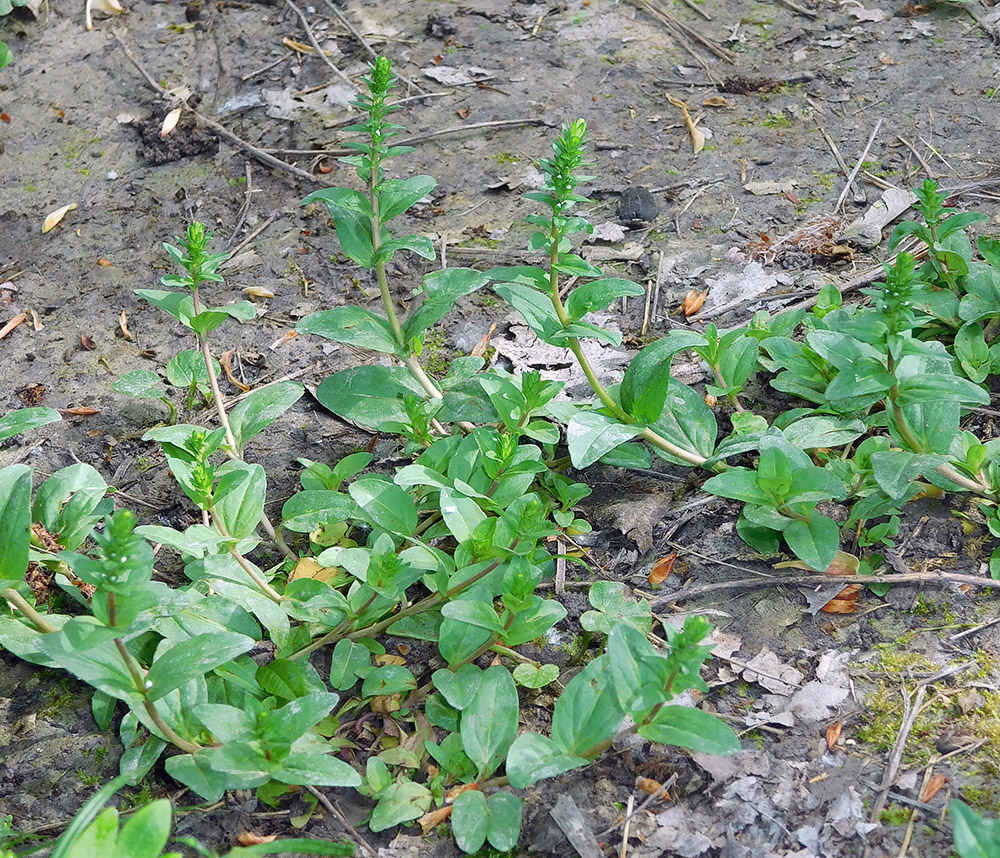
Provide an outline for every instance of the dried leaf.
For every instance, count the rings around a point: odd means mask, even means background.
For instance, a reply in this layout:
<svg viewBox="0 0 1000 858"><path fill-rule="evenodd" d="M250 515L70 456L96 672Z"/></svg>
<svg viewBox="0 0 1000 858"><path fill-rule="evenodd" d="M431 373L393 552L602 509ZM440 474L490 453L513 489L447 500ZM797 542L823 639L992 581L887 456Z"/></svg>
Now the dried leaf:
<svg viewBox="0 0 1000 858"><path fill-rule="evenodd" d="M161 126L160 137L164 138L172 132L177 125L181 115L182 107L177 107L166 115Z"/></svg>
<svg viewBox="0 0 1000 858"><path fill-rule="evenodd" d="M687 105L682 101L672 96L667 96L669 103L680 110L691 139L694 154L699 153L704 147L706 138L704 134L698 129L690 115Z"/></svg>
<svg viewBox="0 0 1000 858"><path fill-rule="evenodd" d="M236 378L232 370L231 361L233 350L230 350L220 355L219 361L220 365L224 371L227 378L232 384L244 392L247 392L252 388Z"/></svg>
<svg viewBox="0 0 1000 858"><path fill-rule="evenodd" d="M485 336L475 345L470 353L470 356L478 357L482 357L489 347L491 339L496 330L497 326L495 323L491 323L491 326Z"/></svg>
<svg viewBox="0 0 1000 858"><path fill-rule="evenodd" d="M636 778L635 784L636 788L648 795L657 795L661 798L668 801L672 801L668 792L659 781L641 776Z"/></svg>
<svg viewBox="0 0 1000 858"><path fill-rule="evenodd" d="M458 116L462 119L467 119L471 113L471 109L467 106L461 106L456 112Z"/></svg>
<svg viewBox="0 0 1000 858"><path fill-rule="evenodd" d="M20 313L7 322L0 331L0 340L1 340L17 327L26 321L27 317L26 313Z"/></svg>
<svg viewBox="0 0 1000 858"><path fill-rule="evenodd" d="M707 97L703 101L703 105L710 107L728 107L729 105L725 97L716 95Z"/></svg>
<svg viewBox="0 0 1000 858"><path fill-rule="evenodd" d="M0 112L0 120L8 124L12 121L11 117L8 113L4 112Z"/></svg>
<svg viewBox="0 0 1000 858"><path fill-rule="evenodd" d="M264 287L256 286L249 286L242 289L250 298L271 299L275 297L275 293L271 290Z"/></svg>
<svg viewBox="0 0 1000 858"><path fill-rule="evenodd" d="M834 559L824 573L832 576L853 575L857 573L860 561L857 557L847 552L838 550ZM813 571L811 567L799 561L787 561L774 564L774 569L792 568Z"/></svg>
<svg viewBox="0 0 1000 858"><path fill-rule="evenodd" d="M61 409L59 410L61 415L68 416L93 416L101 413L100 410L89 407L73 407L75 408Z"/></svg>
<svg viewBox="0 0 1000 858"><path fill-rule="evenodd" d="M472 783L461 784L451 789L445 796L445 800L447 804L451 804L460 795L469 791L478 789L479 785L476 781Z"/></svg>
<svg viewBox="0 0 1000 858"><path fill-rule="evenodd" d="M312 46L286 37L282 41L285 46L291 50L301 54L306 54L315 55L317 52ZM326 56L332 56L334 52L330 50L324 50L323 53Z"/></svg>
<svg viewBox="0 0 1000 858"><path fill-rule="evenodd" d="M128 328L125 309L123 308L120 314L119 321L119 325L124 339L132 342L133 338Z"/></svg>
<svg viewBox="0 0 1000 858"><path fill-rule="evenodd" d="M69 211L75 210L78 207L76 203L66 205L52 212L44 218L42 229L43 235L55 228Z"/></svg>
<svg viewBox="0 0 1000 858"><path fill-rule="evenodd" d="M89 335L85 334L81 334L80 339L81 347L85 350L89 351L94 349L95 345L93 339Z"/></svg>
<svg viewBox="0 0 1000 858"><path fill-rule="evenodd" d="M425 835L449 818L453 809L452 805L444 805L425 814L417 820L417 821Z"/></svg>
<svg viewBox="0 0 1000 858"><path fill-rule="evenodd" d="M937 794L948 780L943 774L934 774L929 780L920 797L920 801L924 803L930 802Z"/></svg>
<svg viewBox="0 0 1000 858"><path fill-rule="evenodd" d="M245 847L269 843L277 839L277 835L259 835L253 832L241 832L236 838L239 845Z"/></svg>
<svg viewBox="0 0 1000 858"><path fill-rule="evenodd" d="M672 572L677 557L676 553L670 553L656 561L648 575L648 581L651 587L655 589L661 586L664 581Z"/></svg>
<svg viewBox="0 0 1000 858"><path fill-rule="evenodd" d="M398 666L403 666L407 663L403 657L389 654L384 654L373 657L376 665L381 666L393 665Z"/></svg>
<svg viewBox="0 0 1000 858"><path fill-rule="evenodd" d="M843 721L838 721L828 725L826 732L826 740L828 748L831 749L835 747L839 742L843 726Z"/></svg>
<svg viewBox="0 0 1000 858"><path fill-rule="evenodd" d="M374 697L370 702L371 711L384 714L398 711L401 707L401 693L396 693L391 695L379 696Z"/></svg>
<svg viewBox="0 0 1000 858"><path fill-rule="evenodd" d="M313 558L309 557L302 557L297 562L289 578L289 581L304 578L310 578L319 581L330 581L336 579L341 573L340 568L335 566L324 567Z"/></svg>
<svg viewBox="0 0 1000 858"><path fill-rule="evenodd" d="M85 28L88 32L93 29L92 13L95 11L110 15L118 15L123 13L124 9L117 0L87 0L85 8Z"/></svg>
<svg viewBox="0 0 1000 858"><path fill-rule="evenodd" d="M857 598L862 586L852 584L844 588L838 595L823 606L821 610L827 613L840 614L847 614L855 612Z"/></svg>
<svg viewBox="0 0 1000 858"><path fill-rule="evenodd" d="M699 311L704 303L707 292L691 288L685 296L683 304L683 310L685 317L691 316Z"/></svg>
<svg viewBox="0 0 1000 858"><path fill-rule="evenodd" d="M34 331L38 332L42 330L44 326L41 322L37 313L34 309L29 309L29 313L32 319L32 324Z"/></svg>
<svg viewBox="0 0 1000 858"><path fill-rule="evenodd" d="M97 260L97 264L102 267L110 267L114 264L110 260L102 258Z"/></svg>
<svg viewBox="0 0 1000 858"><path fill-rule="evenodd" d="M290 330L277 340L272 343L269 347L270 350L275 350L296 338L299 334L294 330Z"/></svg>
<svg viewBox="0 0 1000 858"><path fill-rule="evenodd" d="M328 166L324 164L324 159L322 159L317 162L316 167L317 172L324 175L329 173L336 169L334 163Z"/></svg>
<svg viewBox="0 0 1000 858"><path fill-rule="evenodd" d="M411 649L408 645L404 644L398 644L396 648L399 653L403 656L410 654Z"/></svg>

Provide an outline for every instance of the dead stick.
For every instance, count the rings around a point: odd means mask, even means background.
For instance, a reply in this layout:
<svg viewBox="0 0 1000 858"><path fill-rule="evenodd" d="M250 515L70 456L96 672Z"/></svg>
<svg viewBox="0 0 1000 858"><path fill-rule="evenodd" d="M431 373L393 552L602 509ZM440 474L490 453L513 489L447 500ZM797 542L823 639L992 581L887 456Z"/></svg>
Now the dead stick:
<svg viewBox="0 0 1000 858"><path fill-rule="evenodd" d="M834 213L838 212L841 208L851 187L853 182L860 170L873 144L877 134L881 126L883 120L880 116L871 134L865 147L854 168L848 177L846 184L838 199L834 209Z"/></svg>
<svg viewBox="0 0 1000 858"><path fill-rule="evenodd" d="M676 601L684 601L711 593L729 590L748 590L782 586L817 586L835 584L844 585L878 583L919 583L927 585L965 584L973 586L1000 590L1000 581L967 574L943 572L916 572L898 574L840 576L829 576L818 573L811 575L742 579L698 585L661 596L650 605L654 612Z"/></svg>
<svg viewBox="0 0 1000 858"><path fill-rule="evenodd" d="M330 69L342 80L348 84L353 90L357 90L356 86L345 73L340 70L326 55L320 46L304 12L290 0L285 0L286 5L298 16L311 45L319 56Z"/></svg>
<svg viewBox="0 0 1000 858"><path fill-rule="evenodd" d="M372 858L378 858L378 854L372 846L367 842L347 819L344 814L335 807L322 792L309 784L306 788L323 806L332 815L338 819L341 823L349 832L359 845L361 845Z"/></svg>
<svg viewBox="0 0 1000 858"><path fill-rule="evenodd" d="M897 135L897 139L907 147L913 154L929 178L933 179L937 178L936 174L925 160L914 147L913 144L901 135Z"/></svg>
<svg viewBox="0 0 1000 858"><path fill-rule="evenodd" d="M779 3L794 11L807 17L813 19L817 18L817 13L801 6L790 0L778 0Z"/></svg>
<svg viewBox="0 0 1000 858"><path fill-rule="evenodd" d="M372 59L376 59L378 55L371 45L364 37L351 23L336 4L330 0L324 0L325 3L353 37L357 40ZM398 72L395 72L396 76L417 92L423 94L427 94L427 91L423 89L413 81Z"/></svg>
<svg viewBox="0 0 1000 858"><path fill-rule="evenodd" d="M180 101L194 115L195 119L217 136L226 140L263 163L289 173L299 179L312 183L326 185L319 178L271 155L259 148L243 140L218 123L200 114L189 105L185 99L179 98L160 85L148 72L124 41L119 30L113 30L114 37L134 66L148 83L151 89L163 98L172 101Z"/></svg>

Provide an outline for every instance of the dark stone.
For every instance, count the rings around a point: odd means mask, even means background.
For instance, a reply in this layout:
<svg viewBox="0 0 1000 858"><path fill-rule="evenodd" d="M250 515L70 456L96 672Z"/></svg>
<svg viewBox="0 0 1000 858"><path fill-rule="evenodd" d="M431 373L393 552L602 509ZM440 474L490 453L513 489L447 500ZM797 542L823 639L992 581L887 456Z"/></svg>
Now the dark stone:
<svg viewBox="0 0 1000 858"><path fill-rule="evenodd" d="M640 186L632 186L623 190L619 200L618 211L621 221L628 224L648 223L655 219L658 214L658 207L651 193L647 188Z"/></svg>

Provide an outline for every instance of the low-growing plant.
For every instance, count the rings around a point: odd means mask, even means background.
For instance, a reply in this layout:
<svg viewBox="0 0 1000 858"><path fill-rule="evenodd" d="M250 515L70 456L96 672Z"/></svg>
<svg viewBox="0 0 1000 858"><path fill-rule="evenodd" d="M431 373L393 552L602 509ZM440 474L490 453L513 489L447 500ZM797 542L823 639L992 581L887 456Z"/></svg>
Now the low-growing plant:
<svg viewBox="0 0 1000 858"><path fill-rule="evenodd" d="M592 762L624 732L708 753L733 753L739 741L722 719L675 701L687 689L708 690L701 677L710 626L698 616L665 630L665 646L650 644L650 608L616 583L595 582L580 626L601 645L556 697L549 734L519 731L520 695L554 682L560 671L518 652L565 620L567 610L539 587L556 566L551 546L590 529L574 510L590 489L568 474L595 464L648 469L654 458L703 471L705 490L742 503L737 532L767 556L785 547L811 569L874 567L879 554L848 556L834 503L842 506L852 550L892 545L903 506L918 496L957 490L977 494L999 535L997 447L960 428L963 408L984 403L1000 299L1000 246L980 238L976 260L964 228L978 218L954 214L932 183L920 190L923 225L902 224L892 241L909 235L926 244L927 262L901 251L865 304L851 307L829 286L811 313L761 314L733 330L676 331L640 350L615 385L599 380L582 344L589 339L617 348L622 338L594 315L642 287L599 270L573 246L591 228L584 214L587 128L581 119L563 126L541 167L543 186L526 196L543 210L530 216L529 265L430 270L406 303L386 264L399 252L434 259L428 238L390 232L394 222L435 188L432 177L389 178L386 164L409 149L391 145L394 77L387 59L372 63L350 158L361 187L324 189L304 199L327 206L343 253L376 279L381 307L335 306L302 319L297 331L379 352L395 363L352 367L322 379L316 398L332 412L375 431L401 436L406 462L388 474L372 471L372 455L358 451L333 464L302 459L301 489L284 502L277 527L265 516L266 473L242 458L247 444L298 400L303 388L292 381L257 389L229 412L220 392L208 335L229 318L253 319L248 302L205 307L202 286L222 281L206 230L196 222L167 252L182 272L162 278L167 290L137 290L195 334L201 361L183 384L205 380L220 426L162 425L148 431L201 519L184 529L138 523L128 510L113 511L103 478L87 464L63 468L32 492L31 470L19 464L0 470L0 590L13 612L0 617L0 643L26 660L67 670L94 687L94 719L108 729L121 702L122 773L135 784L167 750L166 772L209 801L234 788L253 788L270 804L296 786L351 786L373 799L372 831L410 823L438 806L463 851L514 849L522 820L517 790ZM569 401L558 383L536 372L511 373L461 355L436 375L420 364L427 332L462 299L490 284L546 344L565 349L594 390L592 402ZM374 712L393 722L400 739L358 749L347 730ZM704 394L672 377L670 364L681 351L696 354L712 373ZM756 412L751 393L766 383L806 404L769 418ZM151 541L178 557L190 584L173 588L154 577ZM417 640L436 653L429 669L386 651L385 635ZM54 612L44 601L48 577L78 604L75 614ZM153 374L117 386L134 395L159 396L159 378ZM330 673L324 681L307 658L320 647L330 647ZM273 659L259 665L248 653L266 636L273 646ZM726 436L706 395L727 405L732 431ZM266 541L284 553L269 569L255 550Z"/></svg>
<svg viewBox="0 0 1000 858"><path fill-rule="evenodd" d="M959 799L953 799L950 805L953 819L953 838L955 848L960 858L992 858L1000 853L1000 820L984 818L974 812L969 806Z"/></svg>

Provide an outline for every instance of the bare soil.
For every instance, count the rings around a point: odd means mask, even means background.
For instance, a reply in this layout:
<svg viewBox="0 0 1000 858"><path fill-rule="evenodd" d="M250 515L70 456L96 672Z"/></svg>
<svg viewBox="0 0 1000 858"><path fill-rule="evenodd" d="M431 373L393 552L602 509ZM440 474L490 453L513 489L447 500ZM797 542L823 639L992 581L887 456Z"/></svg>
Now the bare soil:
<svg viewBox="0 0 1000 858"><path fill-rule="evenodd" d="M808 297L826 282L845 283L885 257L884 243L866 251L836 237L882 193L875 180L910 187L931 172L997 225L998 29L988 6L808 0L793 4L715 0L661 7L722 49L716 54L636 4L598 0L543 3L490 0L346 0L342 13L426 93L396 114L417 151L392 166L401 174L430 173L439 187L405 227L432 236L448 264L484 267L521 258L536 163L559 123L583 116L593 134L595 224L621 223L618 197L631 185L650 190L657 215L594 247L594 258L651 288L647 338L686 322L678 310L687 291L712 286L701 318L729 326ZM29 319L0 341L0 412L29 404L95 409L7 443L0 464L26 460L43 476L75 461L89 462L149 521L182 526L195 518L142 433L167 416L165 406L112 393L113 379L136 367L161 370L176 351L192 345L175 324L131 291L155 286L167 267L161 246L195 217L215 230L218 245L237 250L216 301L237 300L252 286L269 290L255 323L221 328L217 350L232 350L233 373L247 386L295 374L306 384L377 356L306 337L282 339L306 313L378 294L369 274L345 262L324 211L298 204L307 192L354 177L332 157L286 151L338 149L352 90L315 56L288 51L282 39L309 42L298 17L283 3L132 2L124 15L85 32L82 6L54 0L37 21L20 11L0 23L17 60L0 77L0 325L23 311ZM546 781L528 792L521 853L568 856L572 849L548 812L571 798L608 855L621 844L621 816L639 775L670 783L671 803L650 803L632 823L629 856L869 856L951 854L946 802L958 794L995 817L1000 800L997 775L998 626L955 638L955 633L996 616L997 597L970 587L894 587L883 599L866 592L852 615L823 614L814 587L735 588L661 606L666 620L690 611L708 612L726 642L710 671L711 705L744 733L744 752L721 761L645 744L617 749L591 768ZM116 773L120 743L94 726L85 687L0 654L0 809L20 832L55 836L100 782ZM720 499L704 502L690 474L662 467L653 475L593 470L592 548L604 574L644 591L651 562L673 551L688 587L774 573L734 535L735 508ZM328 462L370 439L306 399L251 445L248 456L268 469L274 518L295 486L298 456ZM953 516L962 500L916 504L903 523L899 561L911 570L944 569L981 575L993 541ZM492 345L505 365L566 372L484 293L470 299L440 330L429 361L472 348L496 324ZM175 831L227 849L242 830L289 836L298 801L274 810L239 792L214 809L182 811ZM314 176L312 183L266 166L185 115L172 135L159 139L166 108L111 35L114 27L157 83L189 89L199 112ZM886 816L871 819L902 710L900 691L924 680L935 706L910 737ZM364 73L366 54L324 0L302 9L331 60L354 82ZM449 839L364 834L383 856L456 855ZM846 179L828 139L852 169L879 120L881 125L842 212L833 211ZM635 300L616 318L628 346L643 343L644 306ZM193 800L158 769L138 797L169 794L180 809ZM684 101L708 139L698 155L672 97ZM563 633L568 648L586 597L570 587ZM424 269L414 260L399 260L394 275L404 298ZM351 822L360 825L369 807L359 795L332 795ZM310 836L346 836L339 822L316 813L303 831ZM54 231L41 234L44 216L70 202L77 205ZM598 364L613 379L631 353L606 351ZM543 724L551 701L543 693L524 710ZM781 182L785 190L759 196L743 188L751 182ZM779 406L773 391L760 389L755 403L765 414ZM935 773L948 779L932 798L922 790ZM993 438L992 417L977 415L979 432ZM394 438L377 442L380 456L397 454ZM934 679L947 666L967 665L961 672Z"/></svg>

